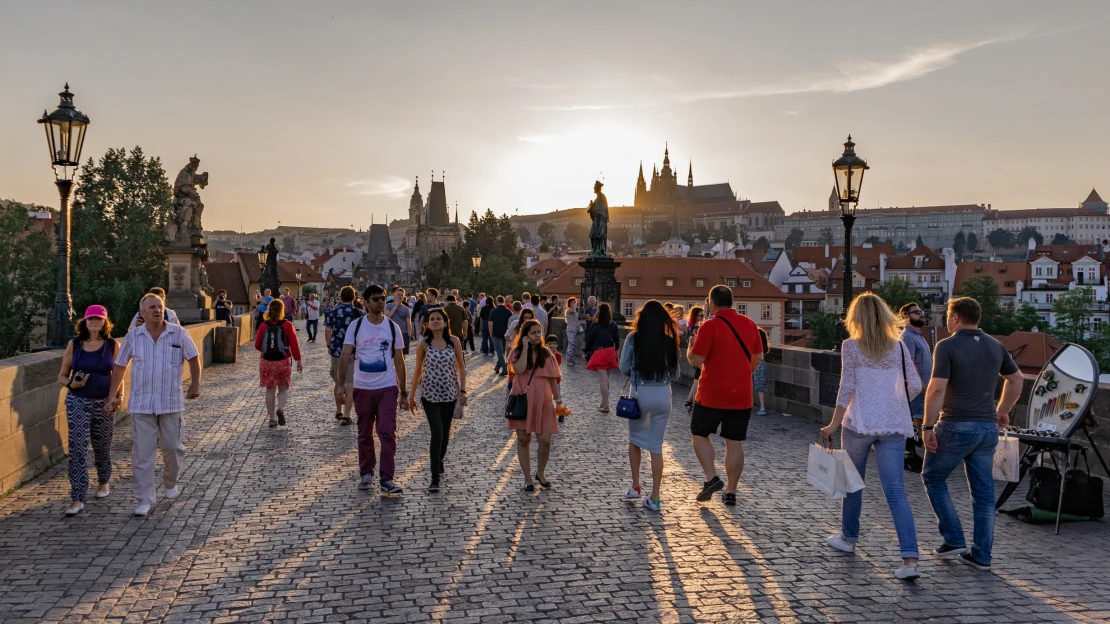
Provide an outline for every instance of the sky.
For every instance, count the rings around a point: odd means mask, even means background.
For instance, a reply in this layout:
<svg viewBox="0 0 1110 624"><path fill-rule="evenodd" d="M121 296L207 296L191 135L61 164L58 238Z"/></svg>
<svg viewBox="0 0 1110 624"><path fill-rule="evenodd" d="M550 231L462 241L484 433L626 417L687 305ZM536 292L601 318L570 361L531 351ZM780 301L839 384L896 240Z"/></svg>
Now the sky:
<svg viewBox="0 0 1110 624"><path fill-rule="evenodd" d="M728 181L742 199L779 202L787 212L825 208L833 180L831 165L849 132L871 166L862 189L861 207L989 203L1000 209L1076 206L1096 186L1110 199L1110 47L1106 43L1110 4L1103 2L775 2L308 2L52 2L48 20L39 3L11 0L0 9L0 198L54 205L57 199L39 118L68 80L78 108L91 117L82 160L115 147L140 147L160 158L171 180L195 152L211 182L202 192L205 229L255 230L282 225L360 228L405 216L416 176L426 196L430 176L445 177L448 202L465 220L471 211L528 214L587 205L595 178L602 177L611 206L632 203L638 165L661 166L666 143L682 184L691 161L697 185Z"/></svg>

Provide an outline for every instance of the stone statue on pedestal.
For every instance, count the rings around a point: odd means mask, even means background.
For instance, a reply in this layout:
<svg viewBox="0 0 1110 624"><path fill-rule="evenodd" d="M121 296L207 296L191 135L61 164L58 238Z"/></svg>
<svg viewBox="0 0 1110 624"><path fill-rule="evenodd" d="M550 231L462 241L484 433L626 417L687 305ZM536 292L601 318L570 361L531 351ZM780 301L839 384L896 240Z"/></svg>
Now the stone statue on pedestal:
<svg viewBox="0 0 1110 624"><path fill-rule="evenodd" d="M199 321L211 318L209 286L204 264L209 260L209 252L204 240L201 217L204 208L196 187L204 188L208 182L208 173L197 173L200 160L194 155L180 172L174 183L174 213L166 224L164 231L169 279L167 304L176 311L181 321Z"/></svg>
<svg viewBox="0 0 1110 624"><path fill-rule="evenodd" d="M192 239L201 237L202 229L201 217L204 207L196 187L204 188L208 183L208 173L197 174L200 160L195 156L189 159L189 163L180 171L174 183L174 214L166 225L165 234L167 242L172 243L180 242L187 243L193 243Z"/></svg>
<svg viewBox="0 0 1110 624"><path fill-rule="evenodd" d="M610 257L607 251L607 230L609 215L606 196L601 191L603 183L595 180L594 189L596 196L590 203L586 213L591 217L592 225L589 234L591 249L587 257L600 258L606 258Z"/></svg>

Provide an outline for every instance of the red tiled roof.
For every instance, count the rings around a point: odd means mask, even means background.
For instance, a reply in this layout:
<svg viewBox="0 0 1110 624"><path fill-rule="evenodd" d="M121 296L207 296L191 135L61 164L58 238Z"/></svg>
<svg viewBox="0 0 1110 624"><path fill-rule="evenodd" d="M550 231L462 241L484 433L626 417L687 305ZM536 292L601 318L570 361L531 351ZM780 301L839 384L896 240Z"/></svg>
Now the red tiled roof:
<svg viewBox="0 0 1110 624"><path fill-rule="evenodd" d="M1005 347L1022 371L1031 374L1037 374L1054 354L1063 346L1059 341L1045 333L1037 332L1019 331L1007 336L995 336Z"/></svg>
<svg viewBox="0 0 1110 624"><path fill-rule="evenodd" d="M1097 245L1076 245L1039 245L1029 253L1029 260L1031 261L1041 257L1047 257L1059 263L1070 263L1085 256L1088 256L1096 260L1101 261L1102 257L1101 248Z"/></svg>
<svg viewBox="0 0 1110 624"><path fill-rule="evenodd" d="M1098 210L1087 208L1036 208L1034 209L1004 210L994 210L984 215L984 220L1043 218L1056 218L1086 216L1099 216L1106 217L1106 214Z"/></svg>
<svg viewBox="0 0 1110 624"><path fill-rule="evenodd" d="M749 265L734 259L700 258L619 258L621 265L616 271L616 279L621 282L622 297L641 299L649 298L699 300L704 299L713 285L726 283L725 279L736 279L737 286L733 288L734 296L740 300L786 300L786 295L766 279L756 273ZM538 288L542 293L567 295L580 293L581 289L575 280L584 276L584 269L576 264L555 278L546 281ZM695 284L697 279L705 280L705 285L700 287ZM666 279L674 279L674 286L666 286ZM629 278L638 280L635 286L629 284ZM750 281L750 287L743 287L744 281Z"/></svg>
<svg viewBox="0 0 1110 624"><path fill-rule="evenodd" d="M914 269L939 270L943 270L945 266L944 259L934 250L926 246L922 245L902 256L895 257L888 260L887 265L887 269L904 270ZM915 261L917 256L923 256L923 261L921 267L915 267Z"/></svg>
<svg viewBox="0 0 1110 624"><path fill-rule="evenodd" d="M878 245L868 248L852 245L853 269L857 271L866 277L878 278L879 254L884 253L890 258L894 256L894 247L887 245ZM813 264L817 267L831 268L833 261L843 256L843 245L830 245L827 258L824 246L812 247L795 247L793 251L795 264L804 262Z"/></svg>
<svg viewBox="0 0 1110 624"><path fill-rule="evenodd" d="M1088 197L1084 201L1083 203L1090 203L1095 202L1102 203L1103 201L1102 199L1093 187L1092 190Z"/></svg>
<svg viewBox="0 0 1110 624"><path fill-rule="evenodd" d="M218 254L214 259L213 257L212 262L228 263L236 261L235 253L231 252L225 252Z"/></svg>
<svg viewBox="0 0 1110 624"><path fill-rule="evenodd" d="M957 264L955 280L955 286L958 292L962 283L966 280L979 275L984 275L992 278L999 284L999 294L1003 296L1016 296L1016 281L1023 281L1028 283L1029 265L1024 262L962 262ZM1005 282L1011 283L1008 287Z"/></svg>
<svg viewBox="0 0 1110 624"><path fill-rule="evenodd" d="M292 261L279 261L279 281L284 283L297 281L296 273L299 269L301 273L300 283L311 283L324 282L325 278L313 267L305 263Z"/></svg>
<svg viewBox="0 0 1110 624"><path fill-rule="evenodd" d="M812 338L812 330L785 329L783 332L783 344L789 346L806 347Z"/></svg>
<svg viewBox="0 0 1110 624"><path fill-rule="evenodd" d="M209 284L217 291L226 289L228 298L232 303L249 307L251 303L248 298L246 289L238 263L224 262L207 262L205 266ZM257 259L254 264L257 265Z"/></svg>
<svg viewBox="0 0 1110 624"><path fill-rule="evenodd" d="M857 209L856 216L862 216L872 214L895 213L942 213L965 212L987 212L986 207L972 204L967 205L928 206L918 207L897 207L866 209ZM798 218L811 218L835 216L840 213L833 211L823 210L825 211L801 211L792 213L788 216L793 219Z"/></svg>
<svg viewBox="0 0 1110 624"><path fill-rule="evenodd" d="M526 279L533 280L547 280L553 278L573 264L562 261L564 260L553 258L547 258L536 263L529 267L522 269Z"/></svg>

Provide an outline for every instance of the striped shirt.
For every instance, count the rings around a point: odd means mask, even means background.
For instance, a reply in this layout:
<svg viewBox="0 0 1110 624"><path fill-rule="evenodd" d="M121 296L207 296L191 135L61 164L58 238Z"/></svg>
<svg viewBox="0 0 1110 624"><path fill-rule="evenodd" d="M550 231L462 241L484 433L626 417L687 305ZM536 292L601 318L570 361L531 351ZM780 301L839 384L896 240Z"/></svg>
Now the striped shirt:
<svg viewBox="0 0 1110 624"><path fill-rule="evenodd" d="M131 413L144 414L170 414L184 411L184 394L182 388L184 362L197 357L199 353L189 333L179 325L167 323L156 344L144 324L127 334L114 362L117 366L125 366L130 362L132 366L128 409Z"/></svg>

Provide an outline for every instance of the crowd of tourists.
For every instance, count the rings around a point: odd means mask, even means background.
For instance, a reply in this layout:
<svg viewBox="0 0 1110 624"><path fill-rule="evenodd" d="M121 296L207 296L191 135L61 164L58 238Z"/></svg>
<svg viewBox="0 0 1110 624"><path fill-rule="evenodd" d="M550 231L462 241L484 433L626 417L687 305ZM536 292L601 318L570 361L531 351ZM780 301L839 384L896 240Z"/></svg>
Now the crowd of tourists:
<svg viewBox="0 0 1110 624"><path fill-rule="evenodd" d="M547 471L553 441L568 410L562 406L562 370L582 364L597 375L600 415L613 411L610 377L614 369L623 375L614 411L627 420L630 485L624 497L655 513L662 510L663 449L682 352L695 373L686 399L692 448L705 478L694 498L705 503L720 491L722 504L733 507L745 464L744 443L758 396L758 414L766 414L768 335L734 305L732 288L714 285L702 307L648 301L636 313L623 340L609 303L524 293L521 297L426 290L411 296L402 288L371 285L359 296L350 285L341 289L334 305L313 295L297 301L288 293L256 292L255 348L259 353L259 386L264 389L268 428L284 427L293 369L304 372L295 316L303 313L308 343L316 342L316 328L322 314L337 425L348 426L357 417L358 488L394 498L404 491L395 480L398 412L423 410L429 426L429 493L443 488L452 425L467 409L468 356L494 358L494 376L505 377L505 423L513 432L525 492L554 487ZM919 331L925 325L923 309L911 302L895 315L880 298L866 292L853 300L844 321L850 337L843 343L841 382L832 421L819 434L828 441L839 431L843 448L862 477L872 448L903 561L897 578L916 579L919 554L914 522L903 481L918 432L926 450L920 472L944 542L932 554L990 569L994 524L992 458L1000 427L1005 426L1021 387L1021 373L1003 346L978 328L981 308L973 298L951 298L945 321L952 334L931 350ZM83 511L89 487L87 458L90 441L98 480L97 499L110 495L114 417L125 395L131 424L135 515L146 516L156 503L155 456L162 449L164 497L179 496L178 477L185 454L182 436L184 401L200 395L201 373L198 350L157 287L140 300L139 310L121 340L114 337L108 309L89 305L63 358L57 382L68 389L65 402L69 427L71 501L67 516ZM969 549L946 480L961 462L965 467L974 507L973 543ZM831 548L854 553L859 536L862 490L843 499L841 532L825 540ZM712 434L724 438L724 479L718 471ZM231 305L222 291L213 306L230 322ZM644 450L649 455L650 487L640 477ZM998 375L1006 378L1001 400L993 400ZM414 377L407 379L406 356L415 355ZM186 364L191 384L181 389ZM535 466L531 458L533 436L537 441Z"/></svg>

